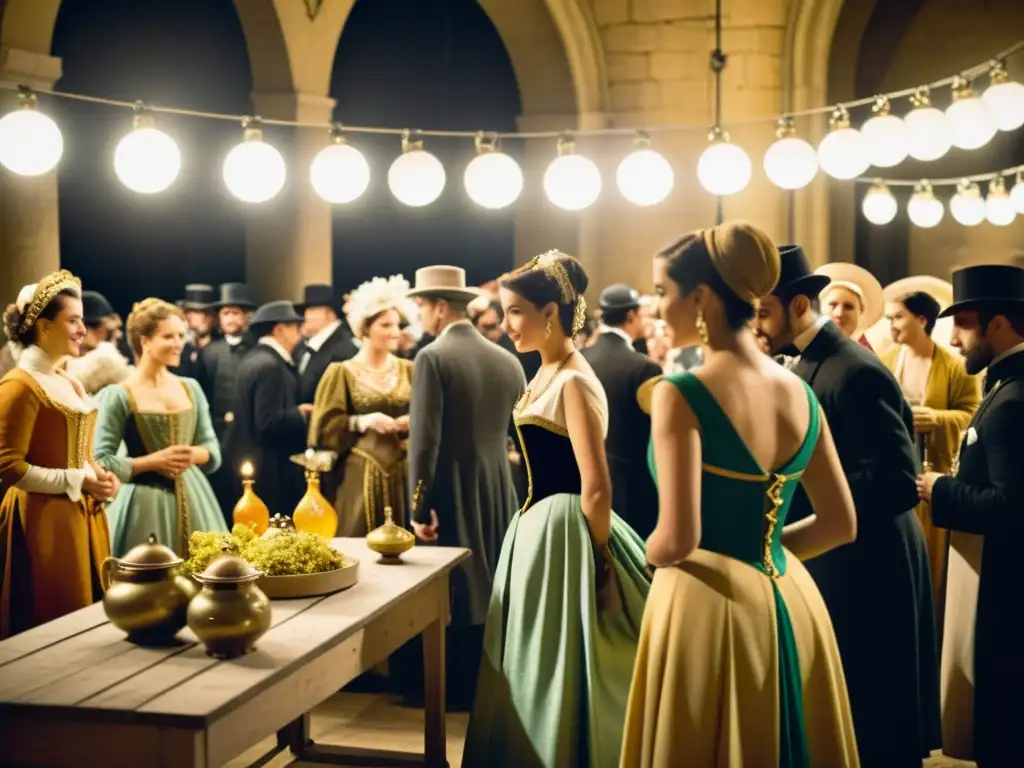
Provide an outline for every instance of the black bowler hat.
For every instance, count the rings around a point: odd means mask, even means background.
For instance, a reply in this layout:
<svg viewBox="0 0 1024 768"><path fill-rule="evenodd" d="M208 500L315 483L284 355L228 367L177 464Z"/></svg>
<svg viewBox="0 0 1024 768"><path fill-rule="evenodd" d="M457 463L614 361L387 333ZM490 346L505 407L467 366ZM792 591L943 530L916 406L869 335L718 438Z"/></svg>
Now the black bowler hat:
<svg viewBox="0 0 1024 768"><path fill-rule="evenodd" d="M814 273L806 256L799 245L780 245L778 249L781 259L781 266L780 277L773 293L777 295L781 293L789 295L805 295L816 300L822 290L832 281L830 277Z"/></svg>
<svg viewBox="0 0 1024 768"><path fill-rule="evenodd" d="M640 306L640 295L638 291L625 284L614 284L604 289L600 295L599 300L600 309L605 312L612 311L619 311L635 309Z"/></svg>
<svg viewBox="0 0 1024 768"><path fill-rule="evenodd" d="M307 308L316 307L326 307L337 311L341 303L337 298L331 285L323 284L312 284L304 287L304 296L303 301L295 305L296 310L303 313Z"/></svg>
<svg viewBox="0 0 1024 768"><path fill-rule="evenodd" d="M249 294L248 286L243 283L225 283L219 286L220 298L213 306L219 308L235 306L247 310L252 310L257 307L251 300Z"/></svg>
<svg viewBox="0 0 1024 768"><path fill-rule="evenodd" d="M1017 306L1024 310L1024 268L1007 265L978 265L957 270L952 274L953 303L938 316L947 317L959 311L967 311L985 307L1002 306Z"/></svg>
<svg viewBox="0 0 1024 768"><path fill-rule="evenodd" d="M183 310L190 310L201 311L210 309L216 301L216 292L212 286L204 284L190 284L185 286L185 297L177 303Z"/></svg>
<svg viewBox="0 0 1024 768"><path fill-rule="evenodd" d="M100 324L101 320L106 317L114 315L115 312L108 300L99 291L82 291L83 319L87 326L94 327Z"/></svg>
<svg viewBox="0 0 1024 768"><path fill-rule="evenodd" d="M292 302L286 301L274 301L261 305L251 318L251 327L266 326L270 327L279 324L299 324L304 320L298 315Z"/></svg>

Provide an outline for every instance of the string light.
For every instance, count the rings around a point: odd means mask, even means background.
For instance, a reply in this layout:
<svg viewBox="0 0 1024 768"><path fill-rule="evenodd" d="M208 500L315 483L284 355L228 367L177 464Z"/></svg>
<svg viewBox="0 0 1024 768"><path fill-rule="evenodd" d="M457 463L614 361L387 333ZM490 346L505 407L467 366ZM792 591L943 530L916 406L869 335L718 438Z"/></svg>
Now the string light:
<svg viewBox="0 0 1024 768"><path fill-rule="evenodd" d="M843 105L838 105L830 118L830 131L822 140L818 148L820 168L835 179L846 180L854 178L865 172L870 165L866 143L861 133L851 127L849 113Z"/></svg>
<svg viewBox="0 0 1024 768"><path fill-rule="evenodd" d="M28 88L19 88L20 109L7 114L0 121L0 163L12 172L24 176L38 176L53 170L59 162L63 153L63 139L59 128L51 118L38 110L36 96Z"/></svg>
<svg viewBox="0 0 1024 768"><path fill-rule="evenodd" d="M1013 131L1024 125L1024 85L1010 80L1007 72L1002 62L996 61L992 65L989 75L991 86L983 93L982 98L989 110L999 130L1006 131Z"/></svg>
<svg viewBox="0 0 1024 768"><path fill-rule="evenodd" d="M1015 209L1018 214L1024 214L1024 170L1018 171L1015 183L1010 193L1010 200L1014 203Z"/></svg>
<svg viewBox="0 0 1024 768"><path fill-rule="evenodd" d="M441 195L446 183L446 173L442 164L434 155L424 150L422 140L413 141L408 130L402 137L402 153L391 165L388 175L389 188L397 200L411 207L423 207L433 202Z"/></svg>
<svg viewBox="0 0 1024 768"><path fill-rule="evenodd" d="M938 225L944 215L944 206L935 196L931 184L925 180L916 184L907 208L908 216L915 225L922 228L932 228Z"/></svg>
<svg viewBox="0 0 1024 768"><path fill-rule="evenodd" d="M154 117L145 113L144 107L139 103L133 122L133 130L120 141L115 151L114 164L116 174L126 187L141 194L155 194L163 191L172 185L180 173L181 163L180 149L172 137L156 128Z"/></svg>
<svg viewBox="0 0 1024 768"><path fill-rule="evenodd" d="M952 145L969 150L977 149L987 144L995 135L998 129L988 107L974 92L969 81L961 76L954 83L952 89L952 102L945 113L950 125Z"/></svg>
<svg viewBox="0 0 1024 768"><path fill-rule="evenodd" d="M996 226L1003 227L1010 225L1016 217L1016 211L1013 203L1008 195L1003 177L998 177L989 182L988 191L986 199L986 209L985 216L988 222Z"/></svg>
<svg viewBox="0 0 1024 768"><path fill-rule="evenodd" d="M879 96L872 110L874 116L864 123L860 131L865 143L867 158L872 166L883 168L893 167L904 161L908 155L908 132L904 121L891 114L891 104L886 96Z"/></svg>
<svg viewBox="0 0 1024 768"><path fill-rule="evenodd" d="M674 185L674 171L666 159L659 153L651 149L650 137L645 132L639 132L636 138L634 151L625 157L618 166L616 177L617 186L623 197L636 205L644 207L654 205L661 202L669 195Z"/></svg>
<svg viewBox="0 0 1024 768"><path fill-rule="evenodd" d="M489 209L502 209L513 203L521 194L524 184L523 174L517 162L508 155L499 151L497 139L480 134L476 139L477 156L468 164L464 174L464 183L468 196L480 206Z"/></svg>
<svg viewBox="0 0 1024 768"><path fill-rule="evenodd" d="M888 186L879 179L866 194L862 203L862 211L866 219L874 225L884 225L890 223L896 216L898 209L898 205Z"/></svg>
<svg viewBox="0 0 1024 768"><path fill-rule="evenodd" d="M310 169L310 181L318 195L327 202L334 204L342 204L349 203L359 198L368 188L370 181L370 168L364 155L357 149L347 143L340 126L334 126L330 131L330 144L319 152L313 159Z"/></svg>
<svg viewBox="0 0 1024 768"><path fill-rule="evenodd" d="M950 211L954 219L963 226L976 226L986 219L986 206L977 183L964 179L958 186L956 192L950 201Z"/></svg>
<svg viewBox="0 0 1024 768"><path fill-rule="evenodd" d="M260 118L244 118L243 123L243 142L235 146L229 153L224 162L223 169L223 178L230 192L242 201L250 203L262 203L273 199L283 188L286 178L286 166L283 158L277 149L264 141Z"/></svg>
<svg viewBox="0 0 1024 768"><path fill-rule="evenodd" d="M918 161L935 161L946 155L952 146L951 129L945 113L931 105L929 87L921 86L911 98L912 110L903 118L907 134L907 146L909 155Z"/></svg>
<svg viewBox="0 0 1024 768"><path fill-rule="evenodd" d="M568 136L559 138L557 149L558 156L552 161L545 172L543 181L545 192L552 203L566 211L580 211L592 205L600 195L602 184L600 172L595 164L586 157L575 154L575 144Z"/></svg>
<svg viewBox="0 0 1024 768"><path fill-rule="evenodd" d="M698 179L704 189L713 195L723 197L738 193L749 184L752 174L752 165L749 157L743 149L731 142L728 134L724 132L720 126L715 126L709 134L710 145L706 148L699 159L697 170Z"/></svg>
<svg viewBox="0 0 1024 768"><path fill-rule="evenodd" d="M817 151L806 141L797 137L794 122L791 117L785 116L779 120L776 132L777 140L767 150L763 159L763 166L766 174L771 182L782 189L795 190L804 188L813 180L819 168Z"/></svg>

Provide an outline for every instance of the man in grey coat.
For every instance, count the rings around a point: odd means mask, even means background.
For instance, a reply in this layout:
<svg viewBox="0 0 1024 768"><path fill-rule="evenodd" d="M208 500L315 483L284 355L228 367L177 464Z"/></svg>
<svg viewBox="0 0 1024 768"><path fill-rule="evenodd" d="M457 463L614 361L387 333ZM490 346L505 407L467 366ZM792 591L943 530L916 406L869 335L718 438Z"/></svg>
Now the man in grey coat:
<svg viewBox="0 0 1024 768"><path fill-rule="evenodd" d="M459 267L437 266L417 270L415 288L408 294L418 302L422 329L436 338L415 356L410 416L409 471L413 529L422 541L470 549L473 555L451 574L451 622L448 633L448 660L449 701L453 708L468 708L472 703L482 647L483 632L493 580L505 533L518 505L508 458L507 439L513 407L525 388L523 369L516 357L481 335L466 318L467 304L479 294L465 285L465 271Z"/></svg>

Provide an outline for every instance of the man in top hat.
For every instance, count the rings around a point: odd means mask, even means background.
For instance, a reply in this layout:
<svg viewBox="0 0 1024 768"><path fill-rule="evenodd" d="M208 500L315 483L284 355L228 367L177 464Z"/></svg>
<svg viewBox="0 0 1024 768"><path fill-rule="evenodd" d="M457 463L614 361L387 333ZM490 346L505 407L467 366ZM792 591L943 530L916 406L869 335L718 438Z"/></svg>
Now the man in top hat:
<svg viewBox="0 0 1024 768"><path fill-rule="evenodd" d="M599 300L602 315L595 342L581 351L603 386L608 399L609 421L606 450L613 491L612 507L644 540L653 532L658 516L657 492L647 464L647 450L650 439L650 395L662 372L658 365L633 348L634 341L643 337L644 327L640 312L640 293L628 285L617 284L607 287L601 294Z"/></svg>
<svg viewBox="0 0 1024 768"><path fill-rule="evenodd" d="M968 374L978 374L987 368L983 399L964 434L951 475L926 474L917 479L922 499L930 500L934 524L952 529L951 556L967 559L973 584L951 582L948 589L962 594L965 589L976 590L976 615L966 610L948 618L943 645L943 750L951 756L976 760L979 768L1021 764L1021 749L1018 731L1024 712L1021 697L1024 681L1017 608L1020 604L1020 568L1022 535L1024 531L1024 307L1024 269L1015 266L983 265L957 270L953 275L954 303L940 314L953 317L952 345L961 351ZM970 649L973 640L973 669L964 669L962 654L956 655L957 649ZM985 537L976 540L964 533Z"/></svg>
<svg viewBox="0 0 1024 768"><path fill-rule="evenodd" d="M212 286L201 284L190 284L185 286L185 297L177 303L184 312L189 331L181 357L181 363L173 372L180 376L193 378L202 383L204 376L200 354L202 349L209 344L212 339L214 323L213 306L216 300L216 294Z"/></svg>
<svg viewBox="0 0 1024 768"><path fill-rule="evenodd" d="M355 355L358 350L346 325L338 315L339 302L331 285L314 284L304 287L304 301L295 307L304 317L303 329L307 336L306 340L301 342L294 353L300 381L300 401L313 403L318 384L331 363L344 361Z"/></svg>
<svg viewBox="0 0 1024 768"><path fill-rule="evenodd" d="M225 453L231 460L224 463L236 473L244 463L251 462L257 491L272 513L291 514L304 493L302 469L290 461L290 456L305 451L306 445L307 425L313 406L300 400L298 394L298 378L291 352L299 344L302 319L290 301L275 301L261 306L252 317L251 330L259 342L240 362L237 373L235 400L233 407L235 417ZM234 501L225 510L228 516L241 491L237 474L233 474Z"/></svg>
<svg viewBox="0 0 1024 768"><path fill-rule="evenodd" d="M215 432L223 445L227 429L234 420L232 405L234 399L236 374L241 358L253 345L253 340L246 337L250 315L255 306L249 297L248 287L241 283L227 283L220 286L220 298L210 307L216 314L220 332L220 337L210 342L201 350L201 364L205 374L204 383L211 410L211 415Z"/></svg>
<svg viewBox="0 0 1024 768"><path fill-rule="evenodd" d="M448 632L450 701L454 707L467 708L472 702L482 647L484 624L503 537L518 506L507 451L507 438L513 406L526 387L523 369L515 357L480 334L466 317L467 305L480 294L466 286L464 269L451 266L434 266L418 270L410 296L417 301L422 330L435 338L416 355L411 400L408 472L414 530L421 540L468 548L474 553L452 573L451 623Z"/></svg>
<svg viewBox="0 0 1024 768"><path fill-rule="evenodd" d="M812 387L826 417L855 502L858 521L857 540L806 563L829 609L843 661L862 766L917 767L940 743L937 650L931 580L923 532L915 513L917 461L913 440L912 413L893 375L875 355L845 334L827 317L817 315L813 304L831 278L813 273L800 246L781 246L781 277L773 295L761 299L754 330L770 344L772 352L799 357L791 368ZM814 514L805 492L797 487L787 523Z"/></svg>

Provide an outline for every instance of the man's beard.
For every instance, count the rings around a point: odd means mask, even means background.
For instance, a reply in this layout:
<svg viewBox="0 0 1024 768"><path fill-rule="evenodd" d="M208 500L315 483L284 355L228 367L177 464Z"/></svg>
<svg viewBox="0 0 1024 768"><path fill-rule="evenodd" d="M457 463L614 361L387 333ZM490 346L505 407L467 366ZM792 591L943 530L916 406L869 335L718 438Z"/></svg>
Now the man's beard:
<svg viewBox="0 0 1024 768"><path fill-rule="evenodd" d="M995 356L991 346L987 341L980 341L977 345L964 353L964 359L966 372L970 375L976 375L988 367Z"/></svg>
<svg viewBox="0 0 1024 768"><path fill-rule="evenodd" d="M770 350L769 354L774 356L780 353L782 349L793 343L794 336L791 329L790 321L788 316L783 316L782 325L777 336L772 336L765 333L758 329L754 332L758 338L766 341Z"/></svg>

